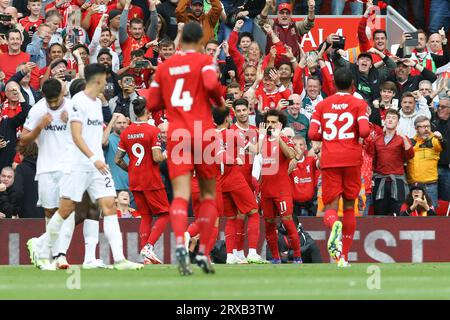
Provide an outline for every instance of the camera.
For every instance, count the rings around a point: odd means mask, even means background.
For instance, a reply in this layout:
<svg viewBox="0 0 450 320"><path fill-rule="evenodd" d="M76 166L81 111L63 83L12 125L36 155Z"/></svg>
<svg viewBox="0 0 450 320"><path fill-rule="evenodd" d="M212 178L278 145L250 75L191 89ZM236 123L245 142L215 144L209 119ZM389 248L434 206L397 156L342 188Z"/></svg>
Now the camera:
<svg viewBox="0 0 450 320"><path fill-rule="evenodd" d="M143 59L145 60L139 60L135 62L135 68L149 68L150 64L150 62L151 61Z"/></svg>
<svg viewBox="0 0 450 320"><path fill-rule="evenodd" d="M332 48L336 50L342 49L343 51L345 47L345 37L341 36L339 36L337 41L333 41Z"/></svg>
<svg viewBox="0 0 450 320"><path fill-rule="evenodd" d="M76 75L76 71L72 69L68 70L66 70L65 75L65 81L69 82L74 79Z"/></svg>
<svg viewBox="0 0 450 320"><path fill-rule="evenodd" d="M418 32L405 32L405 35L407 35L409 39L406 39L405 42L405 46L410 47L416 47L418 44Z"/></svg>
<svg viewBox="0 0 450 320"><path fill-rule="evenodd" d="M125 85L132 86L134 83L134 79L130 77L126 78L123 80L123 81Z"/></svg>
<svg viewBox="0 0 450 320"><path fill-rule="evenodd" d="M10 22L12 20L12 16L7 14L0 14L0 21L5 22Z"/></svg>
<svg viewBox="0 0 450 320"><path fill-rule="evenodd" d="M229 100L233 102L234 100L234 94L226 94L226 100Z"/></svg>
<svg viewBox="0 0 450 320"><path fill-rule="evenodd" d="M294 101L292 100L287 100L287 105L289 106L294 105Z"/></svg>

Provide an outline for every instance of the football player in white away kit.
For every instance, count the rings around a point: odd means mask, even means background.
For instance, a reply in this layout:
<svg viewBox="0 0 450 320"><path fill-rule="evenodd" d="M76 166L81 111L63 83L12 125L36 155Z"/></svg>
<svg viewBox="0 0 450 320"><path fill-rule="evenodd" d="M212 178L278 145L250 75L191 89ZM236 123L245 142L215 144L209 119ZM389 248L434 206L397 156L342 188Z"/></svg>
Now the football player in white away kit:
<svg viewBox="0 0 450 320"><path fill-rule="evenodd" d="M30 111L26 120L20 141L20 145L27 145L36 140L39 146L36 175L38 183L39 203L45 210L46 220L51 218L59 206L59 183L63 174L63 168L67 167L66 163L67 155L60 151L73 142L67 124L68 111L73 107L71 100L64 98L64 91L60 82L55 79L50 79L44 82L42 89L45 98L36 103ZM71 266L67 263L65 255L70 244L75 226L75 213L72 213L64 222L55 245L52 249L52 255L55 259L55 267L59 269L66 269ZM95 259L95 252L98 241L98 220L85 219L83 230L86 244L85 257L83 268L106 268L102 261ZM39 268L46 269L53 269L48 259L41 260L32 262ZM39 248L43 235L34 244Z"/></svg>
<svg viewBox="0 0 450 320"><path fill-rule="evenodd" d="M80 202L85 191L89 193L90 197L97 200L102 211L105 235L109 242L113 256L115 269L122 270L133 270L142 269L143 265L126 260L123 253L123 246L119 223L117 217L117 209L115 203L116 194L113 180L104 159L102 147L103 124L102 105L98 95L103 92L106 82L106 69L104 65L96 63L85 67L86 90L78 93L72 98L73 106L69 113L69 121L73 142L67 153L70 157L69 167L65 169L70 173L64 175L61 181L60 188L61 199L58 211L54 214L49 223L44 237L42 241L42 250L35 247L33 241L27 242L31 257L36 255L37 259L46 258L46 252L54 245L64 221L75 208L75 202Z"/></svg>

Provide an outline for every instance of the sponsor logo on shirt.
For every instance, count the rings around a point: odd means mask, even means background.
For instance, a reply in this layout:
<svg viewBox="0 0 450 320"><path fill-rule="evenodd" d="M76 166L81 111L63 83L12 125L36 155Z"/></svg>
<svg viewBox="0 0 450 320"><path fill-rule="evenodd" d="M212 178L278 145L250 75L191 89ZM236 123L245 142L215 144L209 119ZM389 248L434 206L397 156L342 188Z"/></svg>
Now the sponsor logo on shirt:
<svg viewBox="0 0 450 320"><path fill-rule="evenodd" d="M45 130L56 131L65 131L67 127L67 125L66 124L62 124L60 125L48 125L45 129Z"/></svg>
<svg viewBox="0 0 450 320"><path fill-rule="evenodd" d="M102 126L103 124L103 122L101 120L97 119L92 119L94 120L88 119L87 124L87 125L98 126Z"/></svg>

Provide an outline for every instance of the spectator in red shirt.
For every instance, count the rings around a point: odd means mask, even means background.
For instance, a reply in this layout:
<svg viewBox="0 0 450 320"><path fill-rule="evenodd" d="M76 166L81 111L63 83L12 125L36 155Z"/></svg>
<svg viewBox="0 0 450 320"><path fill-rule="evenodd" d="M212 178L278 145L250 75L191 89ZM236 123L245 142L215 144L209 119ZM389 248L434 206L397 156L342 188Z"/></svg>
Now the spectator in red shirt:
<svg viewBox="0 0 450 320"><path fill-rule="evenodd" d="M16 69L20 63L30 61L30 55L26 53L21 51L21 47L23 42L22 33L17 29L13 29L8 31L6 36L7 40L7 52L0 54L0 70L4 72L5 76L5 83L10 79L10 77L16 73Z"/></svg>
<svg viewBox="0 0 450 320"><path fill-rule="evenodd" d="M134 18L129 21L129 33L127 32L128 14L130 4L131 0L127 0L127 2L123 11L120 18L119 35L119 41L122 49L123 63L124 68L129 65L131 61L131 52L135 51L140 49L145 50L145 57L152 57L152 48L145 45L150 42L150 38L145 34L144 29L144 21L139 18ZM154 22L154 26L149 26L149 29L153 28L157 25ZM152 44L156 46L156 43Z"/></svg>
<svg viewBox="0 0 450 320"><path fill-rule="evenodd" d="M88 8L84 11L82 16L81 27L88 32L89 38L92 38L96 28L100 21L103 14L109 12L107 6L108 0L95 0L95 2L90 4ZM84 4L83 6L84 8L88 5Z"/></svg>
<svg viewBox="0 0 450 320"><path fill-rule="evenodd" d="M277 108L278 102L282 99L289 99L291 92L282 85L278 74L275 68L266 68L263 74L259 71L256 80L252 87L253 90L255 90L256 98L260 101L259 110L262 112L268 111L266 110ZM263 85L259 86L261 80Z"/></svg>
<svg viewBox="0 0 450 320"><path fill-rule="evenodd" d="M294 216L315 216L317 211L317 203L315 203L317 182L316 177L316 172L320 169L318 157L308 155L307 144L305 139L306 138L300 135L296 135L292 139L295 145L295 149L297 153L294 159L291 160L288 172L291 179L292 190L294 205Z"/></svg>
<svg viewBox="0 0 450 320"><path fill-rule="evenodd" d="M375 215L399 215L401 206L405 200L407 193L407 183L405 175L404 163L414 157L414 151L409 138L396 132L400 117L399 112L393 109L389 109L386 114L384 134L380 135L374 139L367 150L373 157L373 177L374 183L373 194L374 211Z"/></svg>
<svg viewBox="0 0 450 320"><path fill-rule="evenodd" d="M30 10L30 15L23 18L19 20L19 23L23 26L24 30L28 32L30 38L32 38L33 34L36 32L39 25L43 23L44 22L44 18L41 14L42 2L42 0L28 0L27 8Z"/></svg>

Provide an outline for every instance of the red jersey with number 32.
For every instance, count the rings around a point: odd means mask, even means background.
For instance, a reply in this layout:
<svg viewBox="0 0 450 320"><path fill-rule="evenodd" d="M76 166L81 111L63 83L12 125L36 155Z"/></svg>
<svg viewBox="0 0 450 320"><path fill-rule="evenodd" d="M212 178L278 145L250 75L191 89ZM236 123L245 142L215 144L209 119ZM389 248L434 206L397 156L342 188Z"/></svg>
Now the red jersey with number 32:
<svg viewBox="0 0 450 320"><path fill-rule="evenodd" d="M174 55L158 66L152 82L147 96L148 106L151 112L165 105L166 111L166 116L169 122L168 136L170 137L173 130L182 128L188 130L193 138L194 128L194 122L201 123L201 132L214 127L212 116L210 98L220 102L220 86L216 69L213 63L212 57L200 53L192 52L182 52ZM213 91L211 88L218 88ZM211 89L208 91L207 86Z"/></svg>
<svg viewBox="0 0 450 320"><path fill-rule="evenodd" d="M359 126L358 122L364 121L368 122L367 105L365 101L346 93L336 93L317 104L311 119L311 123L315 123L319 125L322 131L322 155L320 164L322 168L343 167L348 167L362 165L363 160L362 155L362 146L359 142Z"/></svg>
<svg viewBox="0 0 450 320"><path fill-rule="evenodd" d="M159 165L157 162L153 161L152 150L156 148L161 148L161 142L159 136L159 129L144 122L136 122L127 127L121 134L118 149L128 154L129 160L128 169L130 190L134 191L155 190L165 188L161 177Z"/></svg>

